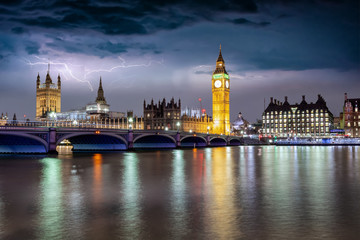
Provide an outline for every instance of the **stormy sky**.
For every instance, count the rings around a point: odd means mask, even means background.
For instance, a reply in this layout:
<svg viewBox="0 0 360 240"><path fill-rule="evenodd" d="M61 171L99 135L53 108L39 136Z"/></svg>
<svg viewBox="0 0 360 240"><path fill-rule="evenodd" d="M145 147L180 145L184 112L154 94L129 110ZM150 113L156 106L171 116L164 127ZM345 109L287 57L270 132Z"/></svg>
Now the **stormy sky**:
<svg viewBox="0 0 360 240"><path fill-rule="evenodd" d="M44 82L49 61L51 76L54 82L59 73L62 79L62 111L81 108L95 100L100 75L102 77L105 96L113 111L134 110L136 115L142 115L143 99L147 101L173 98L182 100L182 107L199 107L198 97L203 98L203 106L211 116L211 77L221 44L222 52L231 81L230 109L232 121L240 110L248 121L254 121L261 116L264 109L264 98L267 106L270 96L282 100L287 95L290 103L300 102L303 94L308 102L316 101L318 93L323 96L334 115L338 116L342 108L344 92L354 98L360 97L360 9L358 0L311 0L307 1L273 0L188 0L157 0L153 1L145 0L113 1L109 0L67 1L14 0L7 3L0 2L0 112L16 113L19 118L25 114L32 119L35 115L36 77L38 73Z"/></svg>

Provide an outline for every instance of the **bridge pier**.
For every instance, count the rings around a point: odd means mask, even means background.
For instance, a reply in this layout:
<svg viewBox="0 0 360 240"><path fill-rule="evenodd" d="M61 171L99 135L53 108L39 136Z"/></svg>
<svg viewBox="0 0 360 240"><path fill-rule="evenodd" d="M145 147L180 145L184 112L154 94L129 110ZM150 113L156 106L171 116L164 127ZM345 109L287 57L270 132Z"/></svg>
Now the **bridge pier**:
<svg viewBox="0 0 360 240"><path fill-rule="evenodd" d="M134 145L133 140L134 140L133 131L131 128L128 132L128 136L127 134L128 140L127 138L128 144L128 149L133 149Z"/></svg>
<svg viewBox="0 0 360 240"><path fill-rule="evenodd" d="M206 146L210 146L211 142L210 144L210 137L208 134L206 137Z"/></svg>
<svg viewBox="0 0 360 240"><path fill-rule="evenodd" d="M226 145L229 146L230 144L230 136L227 136L226 139Z"/></svg>
<svg viewBox="0 0 360 240"><path fill-rule="evenodd" d="M50 153L57 154L56 147L56 129L54 128L49 128L49 132L48 137L49 137L48 144L49 142L48 149L48 153Z"/></svg>
<svg viewBox="0 0 360 240"><path fill-rule="evenodd" d="M181 139L180 141L181 137L179 132L178 131L175 137L176 142L176 146L177 148L181 147Z"/></svg>

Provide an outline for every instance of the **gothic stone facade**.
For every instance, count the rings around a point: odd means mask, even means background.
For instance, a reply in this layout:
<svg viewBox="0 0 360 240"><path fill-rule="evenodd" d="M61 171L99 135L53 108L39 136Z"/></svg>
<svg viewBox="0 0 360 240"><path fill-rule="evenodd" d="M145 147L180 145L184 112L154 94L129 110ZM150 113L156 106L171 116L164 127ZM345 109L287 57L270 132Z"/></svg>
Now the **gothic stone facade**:
<svg viewBox="0 0 360 240"><path fill-rule="evenodd" d="M57 80L57 84L53 83L48 70L46 77L45 83L41 84L39 75L38 73L36 84L36 119L39 119L45 117L48 112L61 112L61 79L59 74Z"/></svg>
<svg viewBox="0 0 360 240"><path fill-rule="evenodd" d="M178 130L178 123L180 124L181 103L180 99L176 103L173 97L167 104L165 98L160 102L159 100L158 104L154 104L154 102L152 99L150 104L146 104L146 101L144 100L144 129L153 129L166 130L164 129L173 130Z"/></svg>

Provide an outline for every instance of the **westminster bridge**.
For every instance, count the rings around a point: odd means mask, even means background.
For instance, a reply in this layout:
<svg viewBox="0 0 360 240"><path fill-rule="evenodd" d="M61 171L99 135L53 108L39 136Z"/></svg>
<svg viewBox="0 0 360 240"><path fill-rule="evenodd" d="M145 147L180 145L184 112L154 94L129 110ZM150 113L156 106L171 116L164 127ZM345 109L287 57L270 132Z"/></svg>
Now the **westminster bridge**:
<svg viewBox="0 0 360 240"><path fill-rule="evenodd" d="M120 129L109 126L101 128L96 128L89 126L79 126L63 127L26 125L16 124L18 125L0 126L0 153L56 153L56 146L68 144L73 145L73 151L106 151L129 150L158 148L159 149L184 148L223 146L234 146L243 144L243 138L236 136L219 135L177 131L155 130Z"/></svg>

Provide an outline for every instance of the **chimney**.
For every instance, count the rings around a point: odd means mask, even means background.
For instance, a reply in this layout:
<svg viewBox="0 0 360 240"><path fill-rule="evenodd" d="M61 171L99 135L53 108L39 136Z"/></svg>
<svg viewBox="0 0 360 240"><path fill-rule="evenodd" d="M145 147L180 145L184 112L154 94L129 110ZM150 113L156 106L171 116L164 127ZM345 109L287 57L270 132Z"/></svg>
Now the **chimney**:
<svg viewBox="0 0 360 240"><path fill-rule="evenodd" d="M270 97L270 103L273 103L273 97Z"/></svg>
<svg viewBox="0 0 360 240"><path fill-rule="evenodd" d="M321 99L321 95L319 93L318 95L318 99Z"/></svg>
<svg viewBox="0 0 360 240"><path fill-rule="evenodd" d="M305 101L305 95L302 95L302 100Z"/></svg>
<svg viewBox="0 0 360 240"><path fill-rule="evenodd" d="M285 96L285 102L289 101L288 100L288 96Z"/></svg>

